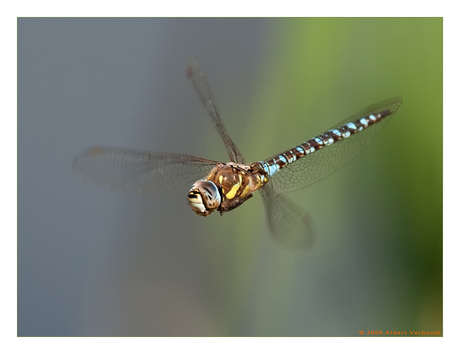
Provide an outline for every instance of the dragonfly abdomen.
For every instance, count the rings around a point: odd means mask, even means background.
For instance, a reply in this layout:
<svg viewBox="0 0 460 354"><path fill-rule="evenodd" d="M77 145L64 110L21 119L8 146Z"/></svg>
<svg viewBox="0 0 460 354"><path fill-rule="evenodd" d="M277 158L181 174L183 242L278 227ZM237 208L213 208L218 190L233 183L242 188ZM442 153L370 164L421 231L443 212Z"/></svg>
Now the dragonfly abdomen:
<svg viewBox="0 0 460 354"><path fill-rule="evenodd" d="M259 161L265 171L270 178L281 169L303 157L337 142L350 137L379 122L388 116L392 115L393 111L389 109L383 111L365 116L356 120L342 125L336 128L331 129L320 135L312 138L301 144L291 149L264 161Z"/></svg>

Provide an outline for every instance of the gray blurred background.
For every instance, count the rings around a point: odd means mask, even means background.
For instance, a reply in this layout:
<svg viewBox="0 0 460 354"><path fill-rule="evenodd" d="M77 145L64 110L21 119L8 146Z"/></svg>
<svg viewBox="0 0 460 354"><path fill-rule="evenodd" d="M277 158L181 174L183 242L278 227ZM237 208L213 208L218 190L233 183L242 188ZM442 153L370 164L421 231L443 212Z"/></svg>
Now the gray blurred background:
<svg viewBox="0 0 460 354"><path fill-rule="evenodd" d="M41 19L23 18L18 19L18 336L358 336L358 330L442 331L442 19ZM310 212L317 232L316 246L308 252L284 250L269 238L260 195L225 216L198 217L187 207L186 196L189 186L151 196L116 195L83 183L70 173L72 160L80 151L95 144L190 154L210 159L227 161L224 147L184 74L187 58L196 57L214 90L226 128L248 161L262 160L311 138L373 102L399 95L404 99L402 107L367 150L341 171L309 188L289 194L290 198Z"/></svg>

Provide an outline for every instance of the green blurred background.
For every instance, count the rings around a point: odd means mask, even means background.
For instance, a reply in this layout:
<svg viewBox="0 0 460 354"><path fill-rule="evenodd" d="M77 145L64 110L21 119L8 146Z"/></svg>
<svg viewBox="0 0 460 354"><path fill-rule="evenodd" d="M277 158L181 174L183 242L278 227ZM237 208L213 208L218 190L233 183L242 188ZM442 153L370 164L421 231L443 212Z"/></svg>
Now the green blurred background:
<svg viewBox="0 0 460 354"><path fill-rule="evenodd" d="M18 335L249 336L359 336L359 331L442 331L442 77L443 23L441 18L301 18L295 19L20 19L18 26L19 95L18 192ZM189 187L148 198L114 195L80 183L70 173L71 160L80 151L93 144L125 146L131 148L185 153L225 161L225 150L184 75L186 59L196 56L213 87L226 127L248 162L265 159L315 136L368 105L390 97L403 96L403 105L362 154L346 167L321 182L287 195L311 214L316 230L315 247L309 251L288 251L274 243L266 227L262 201L259 195L227 215L199 218L190 211L184 200Z"/></svg>
<svg viewBox="0 0 460 354"><path fill-rule="evenodd" d="M382 99L402 95L403 104L393 119L379 134L371 146L351 164L329 178L306 189L289 194L292 199L311 213L316 227L316 245L308 254L287 252L272 244L265 228L261 202L248 202L232 215L238 227L224 230L229 234L217 239L212 231L208 236L209 257L216 263L215 277L216 287L222 289L227 306L220 309L223 317L233 319L229 334L242 335L247 330L249 335L316 335L358 335L358 330L408 330L442 331L442 19L393 18L335 19L279 19L273 28L274 40L268 58L257 74L245 129L234 138L249 161L267 158L317 135L357 111ZM246 114L237 108L239 97L231 105L234 116ZM220 218L213 218L214 229L219 228ZM233 248L224 247L228 239L234 240ZM254 233L260 236L256 241L250 236ZM228 91L244 93L235 87Z"/></svg>

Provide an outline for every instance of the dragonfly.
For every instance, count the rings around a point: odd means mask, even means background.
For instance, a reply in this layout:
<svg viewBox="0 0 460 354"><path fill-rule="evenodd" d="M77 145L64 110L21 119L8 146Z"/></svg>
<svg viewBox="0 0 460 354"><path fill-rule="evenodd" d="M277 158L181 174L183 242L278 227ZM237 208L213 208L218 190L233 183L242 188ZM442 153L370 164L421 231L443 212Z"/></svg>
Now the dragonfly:
<svg viewBox="0 0 460 354"><path fill-rule="evenodd" d="M113 191L140 194L156 193L188 184L192 184L187 197L189 206L196 214L207 217L215 211L221 214L231 211L253 197L255 191L259 191L262 197L268 227L275 240L288 247L303 248L310 248L313 243L314 235L311 218L307 212L287 198L284 193L301 189L321 180L339 169L352 160L372 139L375 135L395 113L403 102L401 97L392 98L374 104L354 114L323 133L272 157L248 164L224 127L217 104L207 79L195 59L189 59L186 73L211 120L225 145L230 161L225 163L184 154L142 151L115 147L93 146L79 154L74 160L72 166L73 172L85 181Z"/></svg>

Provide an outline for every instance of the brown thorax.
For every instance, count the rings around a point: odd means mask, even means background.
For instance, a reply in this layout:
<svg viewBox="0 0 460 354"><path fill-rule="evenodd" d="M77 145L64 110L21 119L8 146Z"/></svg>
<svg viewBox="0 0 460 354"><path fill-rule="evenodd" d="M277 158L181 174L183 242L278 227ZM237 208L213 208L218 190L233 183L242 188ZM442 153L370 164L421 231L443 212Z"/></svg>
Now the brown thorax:
<svg viewBox="0 0 460 354"><path fill-rule="evenodd" d="M267 174L262 169L253 169L256 164L249 166L231 162L229 163L220 163L214 167L206 178L195 182L188 194L188 202L193 211L199 215L206 216L210 215L215 210L219 210L221 214L229 211L237 207L247 200L252 197L252 193L264 185L268 182Z"/></svg>

